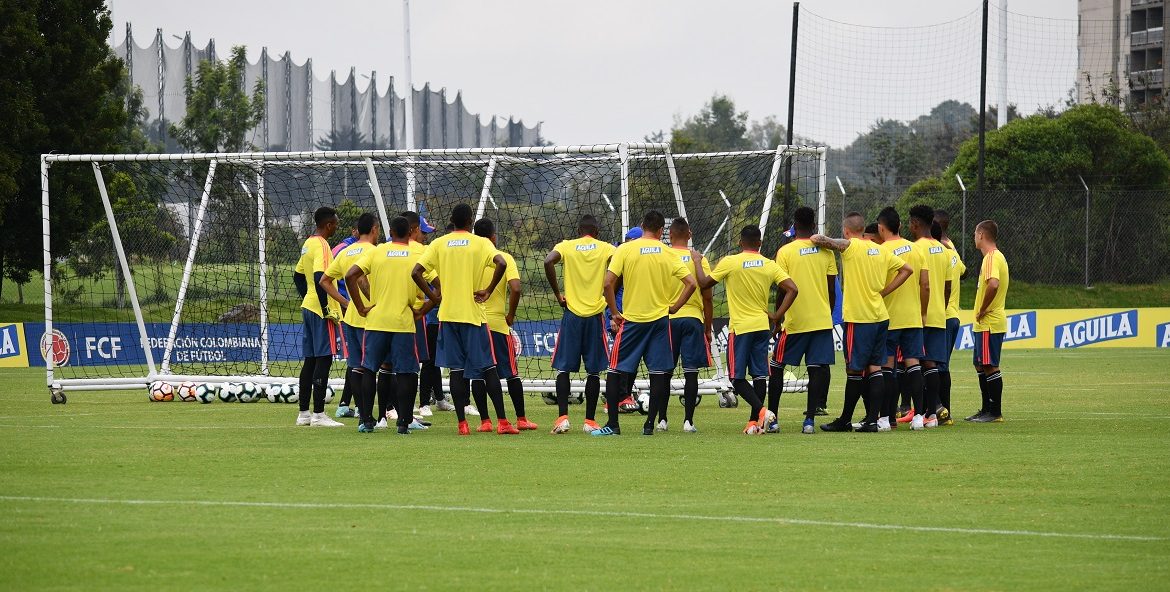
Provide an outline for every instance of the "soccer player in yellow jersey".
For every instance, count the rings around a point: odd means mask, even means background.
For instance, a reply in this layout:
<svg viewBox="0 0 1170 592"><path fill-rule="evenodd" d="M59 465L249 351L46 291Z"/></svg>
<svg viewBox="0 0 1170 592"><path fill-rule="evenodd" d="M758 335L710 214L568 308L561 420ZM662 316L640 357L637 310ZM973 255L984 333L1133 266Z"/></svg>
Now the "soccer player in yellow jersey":
<svg viewBox="0 0 1170 592"><path fill-rule="evenodd" d="M419 374L418 415L424 418L434 415L430 407L432 401L439 410L454 411L453 405L444 398L441 372L434 362L439 323L436 311L433 307L426 316L416 322L416 339L418 343L421 366ZM410 226L409 247L421 253L426 249L426 235L433 233L435 229L425 217L414 211L407 210L399 214L407 219ZM435 290L438 286L437 279L428 275L426 278Z"/></svg>
<svg viewBox="0 0 1170 592"><path fill-rule="evenodd" d="M399 216L390 221L392 242L375 247L350 267L345 276L352 299L352 306L366 318L363 339L363 352L359 406L359 432L373 432L377 427L373 414L376 385L375 373L387 365L394 374L395 406L399 411L396 422L398 434L409 434L419 369L419 354L415 339L415 320L424 316L433 303L421 301L418 289L405 279L417 263L420 254L408 246L409 224L406 218ZM367 302L358 286L364 278L369 282L371 304Z"/></svg>
<svg viewBox="0 0 1170 592"><path fill-rule="evenodd" d="M979 423L1002 422L1002 397L1003 387L1000 360L1002 345L1007 330L1006 297L1009 286L1009 269L1005 257L997 248L998 225L993 220L984 220L977 225L974 232L975 247L983 254L974 306L975 318L973 325L974 341L974 363L978 373L982 400L981 410L966 420Z"/></svg>
<svg viewBox="0 0 1170 592"><path fill-rule="evenodd" d="M697 290L691 296L683 308L669 316L671 348L675 366L682 360L684 380L683 398L684 408L683 433L696 433L693 416L698 400L698 370L712 366L710 347L713 319L712 289L708 287ZM709 275L711 271L709 264L698 252L689 247L691 228L686 218L678 217L673 220L670 229L671 252L688 268L701 267L703 272ZM666 431L668 426L666 415L669 397L660 406L656 430ZM681 284L677 287L680 293L683 288Z"/></svg>
<svg viewBox="0 0 1170 592"><path fill-rule="evenodd" d="M551 433L560 434L569 431L568 408L571 373L579 371L583 361L586 373L584 430L589 433L602 428L594 421L600 390L600 373L606 369L608 344L603 314L606 304L603 286L606 270L616 247L598 239L600 226L594 216L586 214L579 219L576 239L561 241L548 253L544 261L545 274L553 294L564 310L551 363L556 372L556 397L558 408L558 416ZM564 280L564 294L560 290L555 267L557 263L562 263Z"/></svg>
<svg viewBox="0 0 1170 592"><path fill-rule="evenodd" d="M852 418L858 399L865 399L866 417L858 430L864 432L877 432L884 393L884 380L881 365L886 359L886 333L890 318L884 298L904 283L911 276L912 268L899 258L872 242L862 238L865 226L864 218L858 212L852 212L843 219L843 239L832 239L818 233L810 238L814 244L840 252L842 261L844 343L847 377L843 409L840 417L830 423L821 425L823 431L844 432L853 431Z"/></svg>
<svg viewBox="0 0 1170 592"><path fill-rule="evenodd" d="M816 217L812 208L802 206L793 212L795 239L779 249L775 259L783 271L790 276L800 291L800 298L795 301L783 324L783 329L776 341L774 354L770 362L770 378L768 394L768 409L776 416L779 412L779 405L784 386L784 366L798 366L802 360L806 363L808 380L806 409L802 432L806 434L815 433L814 418L826 399L830 383L831 370L835 357L832 314L836 289L837 267L835 254L812 243L811 238L815 231ZM764 430L770 433L779 432L778 424L768 424Z"/></svg>
<svg viewBox="0 0 1170 592"><path fill-rule="evenodd" d="M886 359L882 372L893 372L896 362L901 362L904 367L904 371L898 382L903 392L909 395L916 404L919 415L926 411L922 403L923 381L920 362L924 354L922 327L924 314L929 300L929 276L925 273L926 263L921 250L900 235L900 216L894 208L886 207L878 215L878 230L882 238L881 248L898 257L911 267L913 274L910 281L906 282L884 298L891 321L887 333ZM887 387L881 416L888 421L895 421L897 398L897 392ZM923 429L925 416L915 419L912 414L902 418L911 422L912 429ZM887 278L894 277L892 271Z"/></svg>
<svg viewBox="0 0 1170 592"><path fill-rule="evenodd" d="M455 401L460 436L470 434L464 411L469 399L469 387L465 372L485 381L488 394L496 406L499 423L498 434L515 433L502 410L502 391L491 346L490 331L481 303L495 290L506 269L506 260L488 240L471 234L473 214L469 204L460 203L452 210L451 221L455 231L432 242L415 266L411 276L425 296L438 304L440 325L436 353L436 365L450 369L451 392ZM425 275L432 271L436 272L441 283L441 296L426 282ZM482 269L493 264L495 268L486 287L482 282Z"/></svg>
<svg viewBox="0 0 1170 592"><path fill-rule="evenodd" d="M911 234L915 237L915 246L923 257L925 262L923 274L928 277L929 286L928 299L923 317L923 372L924 390L922 396L925 427L937 427L940 421L944 423L949 419L949 409L941 404L939 366L947 361L949 348L946 343L946 299L950 289L950 261L949 250L930 235L934 219L934 211L931 206L919 204L909 210Z"/></svg>
<svg viewBox="0 0 1170 592"><path fill-rule="evenodd" d="M340 288L344 286L345 274L354 263L373 249L378 240L379 230L375 216L367 212L360 215L357 220L356 230L358 234L357 241L339 250L319 282L321 286L343 309L341 328L345 346L346 368L342 400L337 409L336 417L355 417L355 411L349 408L347 402L359 388L360 383L355 382L355 377L361 378L354 370L361 367L362 355L361 345L364 320L355 307L351 307L347 291L343 294ZM362 282L360 286L368 298L368 282Z"/></svg>
<svg viewBox="0 0 1170 592"><path fill-rule="evenodd" d="M605 426L591 433L595 436L611 436L620 434L619 403L626 393L623 375L633 375L643 360L650 375L650 401L648 417L643 427L643 435L654 435L652 418L656 417L658 408L669 394L670 380L674 366L669 346L669 315L678 312L690 298L696 288L696 281L686 266L660 241L666 220L660 212L653 209L644 215L641 226L643 231L641 238L624 243L615 250L607 270L604 283L605 296L612 320L619 327L612 347L606 381L606 398L608 406L608 420ZM624 302L621 312L617 307L615 285L620 277L624 285ZM672 304L670 297L675 293L675 284L681 280L684 287Z"/></svg>
<svg viewBox="0 0 1170 592"><path fill-rule="evenodd" d="M491 344L497 363L497 374L506 381L517 419L512 429L519 430L536 430L538 425L527 420L526 414L523 385L518 373L516 354L517 342L512 338L511 329L522 293L522 287L517 266L513 256L497 247L497 253L504 257L506 264L505 275L483 304L490 331ZM484 218L475 222L473 229L477 236L488 239L493 245L497 245L496 227L492 220ZM471 385L477 403L487 394L484 381L473 378ZM491 431L491 421L483 406L480 431ZM495 270L493 265L483 269L482 284L488 283Z"/></svg>
<svg viewBox="0 0 1170 592"><path fill-rule="evenodd" d="M762 400L766 393L768 369L768 349L773 323L782 320L796 298L798 287L776 262L761 255L762 233L758 226L748 224L740 232L740 253L723 257L709 276L696 266L700 288L711 288L715 283L724 282L729 310L728 370L736 393L752 407L744 434L763 434L766 426L775 420L775 415L764 406ZM774 312L769 310L769 297L773 287L778 285L784 293ZM750 373L754 380L754 385L748 383L746 376Z"/></svg>
<svg viewBox="0 0 1170 592"><path fill-rule="evenodd" d="M327 293L320 287L320 282L331 261L332 252L328 240L336 231L339 222L335 210L329 207L320 207L314 213L315 231L303 244L293 275L294 284L303 298L301 307L303 332L302 341L303 364L299 377L299 412L295 426L338 427L344 425L326 416L324 412L326 390L336 342L336 322L340 320L340 311L331 304ZM308 409L312 400L312 412Z"/></svg>
<svg viewBox="0 0 1170 592"><path fill-rule="evenodd" d="M945 348L946 360L939 364L940 387L939 392L941 404L949 410L951 409L951 375L949 366L951 357L961 324L958 317L959 303L961 288L960 283L966 274L966 267L960 255L954 248L953 243L946 238L946 227L949 222L949 216L944 210L935 210L935 221L932 227L932 237L946 245L948 249L947 254L949 258L948 279L946 297L946 343ZM949 413L944 423L948 425L953 425L953 414Z"/></svg>

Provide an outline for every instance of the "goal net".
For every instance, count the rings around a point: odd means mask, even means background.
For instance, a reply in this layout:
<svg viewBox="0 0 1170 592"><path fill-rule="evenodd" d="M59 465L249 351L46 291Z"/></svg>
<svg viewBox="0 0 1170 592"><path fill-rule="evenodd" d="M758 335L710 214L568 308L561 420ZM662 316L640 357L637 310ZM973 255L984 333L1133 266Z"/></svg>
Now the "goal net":
<svg viewBox="0 0 1170 592"><path fill-rule="evenodd" d="M45 329L42 345L49 387L56 391L142 388L153 381L295 383L301 359L300 297L291 279L302 241L313 231L312 211L325 204L338 209L340 224L333 245L347 237L361 212L375 213L383 227L402 210L420 211L442 233L452 206L463 201L496 222L500 248L515 256L524 291L513 329L520 373L530 393L554 390L550 361L562 312L544 278L543 258L558 241L575 237L577 219L588 212L600 219L602 239L616 244L647 210L659 209L669 221L683 215L692 223L693 245L713 261L737 249L737 232L749 222L765 227L765 253L774 253L783 240L784 220L797 205L815 206L824 224L825 149L783 146L775 150L700 154L671 154L665 144L633 143L589 146L432 150L214 154L44 155ZM727 309L722 287L715 287L715 366L700 377L706 395L731 390L723 368ZM70 207L76 193L97 188L102 204L88 229L57 229L51 224L53 208ZM803 389L803 376L794 368L785 387ZM335 363L332 383L340 387L345 363ZM78 178L94 186L77 187Z"/></svg>

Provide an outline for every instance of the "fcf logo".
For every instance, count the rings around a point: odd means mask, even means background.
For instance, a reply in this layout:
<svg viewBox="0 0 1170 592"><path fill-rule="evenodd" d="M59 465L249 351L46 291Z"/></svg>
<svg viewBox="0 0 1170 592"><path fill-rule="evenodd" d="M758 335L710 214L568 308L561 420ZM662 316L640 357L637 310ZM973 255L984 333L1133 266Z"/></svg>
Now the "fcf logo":
<svg viewBox="0 0 1170 592"><path fill-rule="evenodd" d="M70 343L61 331L55 329L50 333L46 332L42 337L40 341L40 348L43 357L51 363L53 367L62 367L67 365L70 358Z"/></svg>

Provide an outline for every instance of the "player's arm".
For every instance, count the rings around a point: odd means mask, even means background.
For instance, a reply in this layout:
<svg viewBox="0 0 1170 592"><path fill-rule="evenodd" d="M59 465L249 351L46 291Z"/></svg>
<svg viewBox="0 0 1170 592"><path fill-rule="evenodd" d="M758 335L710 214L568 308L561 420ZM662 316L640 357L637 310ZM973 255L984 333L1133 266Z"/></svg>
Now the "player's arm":
<svg viewBox="0 0 1170 592"><path fill-rule="evenodd" d="M822 234L815 234L809 239L817 246L840 252L846 251L850 244L850 240L842 238L838 239L828 237Z"/></svg>
<svg viewBox="0 0 1170 592"><path fill-rule="evenodd" d="M348 307L350 303L349 299L342 295L336 284L338 279L345 280L337 260L326 271L319 282L320 286L330 297L341 305L343 311Z"/></svg>
<svg viewBox="0 0 1170 592"><path fill-rule="evenodd" d="M929 274L928 269L924 268L919 273L919 285L921 309L921 314L924 324L929 306L930 294Z"/></svg>
<svg viewBox="0 0 1170 592"><path fill-rule="evenodd" d="M884 298L899 287L912 275L913 271L910 265L903 263L902 267L897 272L894 278L881 290L880 295Z"/></svg>
<svg viewBox="0 0 1170 592"><path fill-rule="evenodd" d="M691 257L696 260L696 273L695 277L696 281L696 287L701 290L705 290L710 292L712 287L718 283L718 279L707 273L702 269L701 262L703 255L699 252L696 257Z"/></svg>
<svg viewBox="0 0 1170 592"><path fill-rule="evenodd" d="M373 308L374 304L366 305L366 299L369 294L363 295L361 289L354 289L360 287L360 282L366 278L366 273L359 265L355 264L350 267L344 278L347 286L347 291L352 295L352 302L359 314L364 317Z"/></svg>
<svg viewBox="0 0 1170 592"><path fill-rule="evenodd" d="M506 261L502 255L496 254L492 260L495 266L492 279L486 288L476 291L474 294L476 302L483 303L495 289L503 277L506 270L507 265Z"/></svg>
<svg viewBox="0 0 1170 592"><path fill-rule="evenodd" d="M999 278L991 277L986 280L986 288L984 292L984 297L982 302L978 303L980 306L976 315L976 320L980 320L987 315L989 309L998 291L1000 284Z"/></svg>
<svg viewBox="0 0 1170 592"><path fill-rule="evenodd" d="M434 300L425 299L419 309L415 310L413 314L415 320L422 320L429 312L435 308L436 304Z"/></svg>
<svg viewBox="0 0 1170 592"><path fill-rule="evenodd" d="M953 283L951 279L946 279L944 286L944 304L950 302L950 297L952 293L952 285Z"/></svg>
<svg viewBox="0 0 1170 592"><path fill-rule="evenodd" d="M561 253L554 248L546 256L544 260L544 266L546 278L554 297L563 308L567 306L566 300L562 293L561 293L555 267L556 264L561 261Z"/></svg>
<svg viewBox="0 0 1170 592"><path fill-rule="evenodd" d="M778 302L776 310L769 316L774 323L779 323L783 321L785 315L792 305L798 294L798 288L791 278L787 278L777 284L777 296Z"/></svg>
<svg viewBox="0 0 1170 592"><path fill-rule="evenodd" d="M616 285L621 278L612 271L607 270L604 281L604 294L610 313L613 324L620 325L624 322L624 318L618 308L616 300Z"/></svg>
<svg viewBox="0 0 1170 592"><path fill-rule="evenodd" d="M683 307L694 293L697 288L697 283L693 277L689 274L679 279L684 286L679 298L668 310L669 314L675 314Z"/></svg>
<svg viewBox="0 0 1170 592"><path fill-rule="evenodd" d="M705 333L705 337L710 341L713 331L713 291L711 287L699 289L703 306L703 310ZM697 265L697 269L704 272L704 277L706 277L705 270L702 270L702 261Z"/></svg>
<svg viewBox="0 0 1170 592"><path fill-rule="evenodd" d="M508 308L505 319L507 324L510 326L514 324L516 313L522 294L522 287L520 279L512 279L507 282L509 293L509 297Z"/></svg>
<svg viewBox="0 0 1170 592"><path fill-rule="evenodd" d="M836 306L836 298L837 294L836 287L836 283L837 275L827 275L827 280L828 290L827 292L829 308L830 311L834 310Z"/></svg>
<svg viewBox="0 0 1170 592"><path fill-rule="evenodd" d="M293 276L293 282L299 295L303 298L308 293L308 285L307 280L304 274L298 271L294 271Z"/></svg>
<svg viewBox="0 0 1170 592"><path fill-rule="evenodd" d="M422 264L416 263L411 273L411 277L421 292L425 295L427 299L438 304L441 300L441 296L439 292L431 288L424 278L426 271ZM436 279L436 283L439 281Z"/></svg>

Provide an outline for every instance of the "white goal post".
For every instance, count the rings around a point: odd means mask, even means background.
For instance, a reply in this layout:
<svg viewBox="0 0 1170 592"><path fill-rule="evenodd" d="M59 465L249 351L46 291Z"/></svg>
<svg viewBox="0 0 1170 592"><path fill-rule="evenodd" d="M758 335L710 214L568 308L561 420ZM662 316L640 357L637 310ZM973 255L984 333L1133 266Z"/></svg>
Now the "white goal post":
<svg viewBox="0 0 1170 592"><path fill-rule="evenodd" d="M547 327L559 322L559 307L549 307L542 273L533 271L556 231L571 239L580 213L611 215L607 240L618 241L650 206L662 210L668 218L689 217L696 247L715 255L730 252L734 225L756 221L767 232L783 166L799 163L798 200L815 208L822 232L825 218L826 148L782 145L772 150L673 155L665 143L616 143L612 144L499 148L168 154L46 154L41 157L43 230L44 334L42 345L47 385L56 398L65 391L138 389L157 381L295 383L298 378L288 368L300 340L292 342L284 275L289 269L286 250L272 251L288 235L305 238L305 207L337 204L343 197L377 216L384 230L396 211L427 209L441 219L454 201L471 202L478 216L496 217L503 237L516 236L500 247L522 246L529 277L523 288L535 290L527 323L545 323L532 331L545 331L534 347L547 347ZM105 245L114 251L103 269L84 275L79 269L97 266L98 254L74 247L70 253L52 251L53 168L64 166L90 168L104 214L87 246ZM167 254L137 241L143 220L151 214L143 209L129 211L124 194L151 200L168 231ZM127 342L112 360L71 358L78 339L102 339L104 331L126 331ZM732 390L720 360L716 371L701 379L700 394L720 394ZM554 392L556 382L547 372L521 372L528 392ZM804 390L805 379L786 382L786 390ZM231 287L231 309L216 289ZM240 308L245 320L221 320ZM343 384L336 364L332 386ZM585 389L582 379L571 384L575 392ZM224 284L208 286L209 278L223 278ZM681 391L682 379L672 381L672 390ZM637 380L635 388L647 389L647 380ZM145 294L138 283L152 283ZM219 254L230 247L236 255Z"/></svg>

